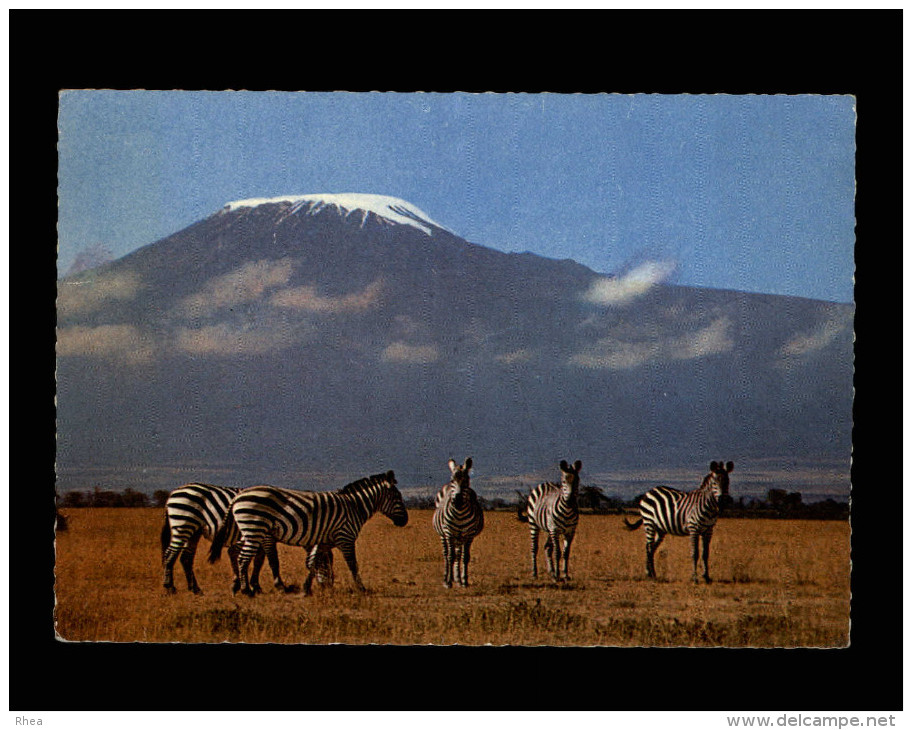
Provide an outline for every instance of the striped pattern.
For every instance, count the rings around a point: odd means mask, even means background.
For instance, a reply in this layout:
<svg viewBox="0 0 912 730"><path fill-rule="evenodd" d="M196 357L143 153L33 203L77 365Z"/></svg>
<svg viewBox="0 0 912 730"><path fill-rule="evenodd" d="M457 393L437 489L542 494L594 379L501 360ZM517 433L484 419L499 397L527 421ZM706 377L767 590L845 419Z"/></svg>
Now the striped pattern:
<svg viewBox="0 0 912 730"><path fill-rule="evenodd" d="M532 578L538 578L537 558L539 531L546 534L546 548L551 576L557 581L569 579L569 556L579 519L578 496L581 461L577 461L571 466L565 461L560 461L561 483L548 482L539 485L532 490L521 507L518 518L529 523L531 542Z"/></svg>
<svg viewBox="0 0 912 730"><path fill-rule="evenodd" d="M164 572L164 589L170 593L175 593L173 574L174 564L179 558L187 580L189 590L197 594L202 592L197 581L193 568L197 546L201 536L211 541L223 524L231 502L242 489L198 483L191 483L179 487L170 494L165 504L165 519L161 534L162 560ZM259 575L264 558L268 556L277 589L285 589L279 570L279 562L274 540L263 543L263 549L256 554L251 582L254 590L260 592ZM237 566L238 547L229 550L236 582L238 581Z"/></svg>
<svg viewBox="0 0 912 730"><path fill-rule="evenodd" d="M447 462L451 472L451 481L438 492L435 502L435 511L433 517L433 527L441 539L445 563L444 585L448 588L452 587L454 575L458 585L468 587L468 572L471 544L484 527L484 514L476 494L470 486L469 472L472 467L472 459L468 458L463 465L458 465L452 458Z"/></svg>
<svg viewBox="0 0 912 730"><path fill-rule="evenodd" d="M210 552L210 563L218 560L222 549L234 531L238 533L241 545L238 562L241 591L248 595L253 595L247 576L247 568L259 549L271 538L283 543L306 548L309 552L307 564L310 571L304 585L304 591L309 594L319 554L337 547L345 559L358 590L366 590L359 575L354 543L364 523L377 512L387 515L397 527L407 525L408 515L397 487L394 473L390 471L353 482L337 492L306 492L286 490L268 486L251 487L236 496L223 526L214 538Z"/></svg>
<svg viewBox="0 0 912 730"><path fill-rule="evenodd" d="M628 530L634 530L645 524L646 546L646 568L648 577L655 578L654 555L666 534L677 536L690 536L692 544L693 582L698 582L698 569L700 553L700 539L702 535L703 547L704 578L707 583L711 582L708 565L710 544L714 527L720 512L719 499L729 493L729 475L734 467L733 462L724 463L713 461L710 465L710 473L705 476L700 487L690 492L685 492L664 486L658 486L648 492L640 499L639 508L641 518L634 523L624 520Z"/></svg>

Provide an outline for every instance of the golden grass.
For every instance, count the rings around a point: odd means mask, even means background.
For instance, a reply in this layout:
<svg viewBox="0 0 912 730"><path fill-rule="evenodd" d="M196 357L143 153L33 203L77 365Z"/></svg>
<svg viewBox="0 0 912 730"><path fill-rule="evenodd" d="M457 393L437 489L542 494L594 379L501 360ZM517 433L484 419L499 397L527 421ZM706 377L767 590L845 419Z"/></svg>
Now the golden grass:
<svg viewBox="0 0 912 730"><path fill-rule="evenodd" d="M267 567L261 580L265 593L255 598L231 595L228 558L212 566L205 561L208 543L202 541L195 567L204 595L188 594L181 569L175 565L176 596L164 594L158 540L163 511L155 509L68 509L69 531L57 535L57 632L65 640L79 641L222 642L657 646L833 647L848 644L850 599L849 524L836 522L722 519L716 527L711 556L712 585L692 585L689 540L668 537L656 557L658 581L645 579L643 532L626 532L618 516L582 515L570 562L571 583L556 586L549 578L530 579L528 529L510 513L487 513L484 533L474 542L469 589L444 588L440 542L431 526L431 511L411 510L409 526L398 529L382 516L367 522L357 543L362 578L370 591L366 596L355 592L346 565L337 553L335 588L309 596L275 593ZM282 545L279 549L284 577L299 584L305 575L303 550ZM544 551L539 551L540 576L547 575Z"/></svg>

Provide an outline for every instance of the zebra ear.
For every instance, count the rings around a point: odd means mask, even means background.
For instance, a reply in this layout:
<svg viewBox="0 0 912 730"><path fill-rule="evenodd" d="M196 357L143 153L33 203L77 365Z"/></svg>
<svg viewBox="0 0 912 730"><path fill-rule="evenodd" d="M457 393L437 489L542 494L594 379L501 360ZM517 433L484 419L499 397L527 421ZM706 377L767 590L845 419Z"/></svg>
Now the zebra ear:
<svg viewBox="0 0 912 730"><path fill-rule="evenodd" d="M719 468L719 466L716 461L712 461L710 465L710 471L714 473L718 472Z"/></svg>
<svg viewBox="0 0 912 730"><path fill-rule="evenodd" d="M731 472L732 472L734 467L734 463L732 461L728 461L726 465L726 471L730 473Z"/></svg>
<svg viewBox="0 0 912 730"><path fill-rule="evenodd" d="M567 462L566 460L562 460L559 465L562 471L569 471L569 467Z"/></svg>
<svg viewBox="0 0 912 730"><path fill-rule="evenodd" d="M451 472L451 473L455 473L456 470L458 466L454 459L453 460L452 458L448 460L448 466Z"/></svg>
<svg viewBox="0 0 912 730"><path fill-rule="evenodd" d="M582 462L578 459L574 464L574 471L578 474L580 471L582 466Z"/></svg>
<svg viewBox="0 0 912 730"><path fill-rule="evenodd" d="M464 468L467 472L468 471L472 468L473 462L472 458L470 457L468 458L467 458L464 464Z"/></svg>

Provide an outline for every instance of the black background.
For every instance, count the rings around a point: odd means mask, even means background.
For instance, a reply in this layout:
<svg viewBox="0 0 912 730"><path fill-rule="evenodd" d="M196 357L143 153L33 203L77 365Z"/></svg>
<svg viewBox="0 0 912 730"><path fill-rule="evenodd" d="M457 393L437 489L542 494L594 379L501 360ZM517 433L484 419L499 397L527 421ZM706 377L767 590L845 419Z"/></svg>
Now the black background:
<svg viewBox="0 0 912 730"><path fill-rule="evenodd" d="M10 270L17 280L11 290L10 387L20 394L10 418L10 710L447 710L550 710L873 711L902 710L902 482L901 420L902 11L570 11L459 11L304 12L194 11L186 12L14 11L10 12ZM85 644L56 642L52 626L53 582L54 382L57 91L63 88L365 90L855 94L857 100L856 392L852 510L852 646L841 650L514 648Z"/></svg>

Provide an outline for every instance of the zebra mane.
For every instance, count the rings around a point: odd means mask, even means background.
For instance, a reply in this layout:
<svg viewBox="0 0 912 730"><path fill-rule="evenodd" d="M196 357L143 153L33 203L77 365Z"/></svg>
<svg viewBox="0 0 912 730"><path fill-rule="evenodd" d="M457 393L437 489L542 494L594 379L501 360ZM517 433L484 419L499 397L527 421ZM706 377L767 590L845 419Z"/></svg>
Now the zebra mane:
<svg viewBox="0 0 912 730"><path fill-rule="evenodd" d="M361 492L372 486L383 485L388 485L393 472L386 472L381 474L372 475L348 484L337 491L342 494L351 494Z"/></svg>

